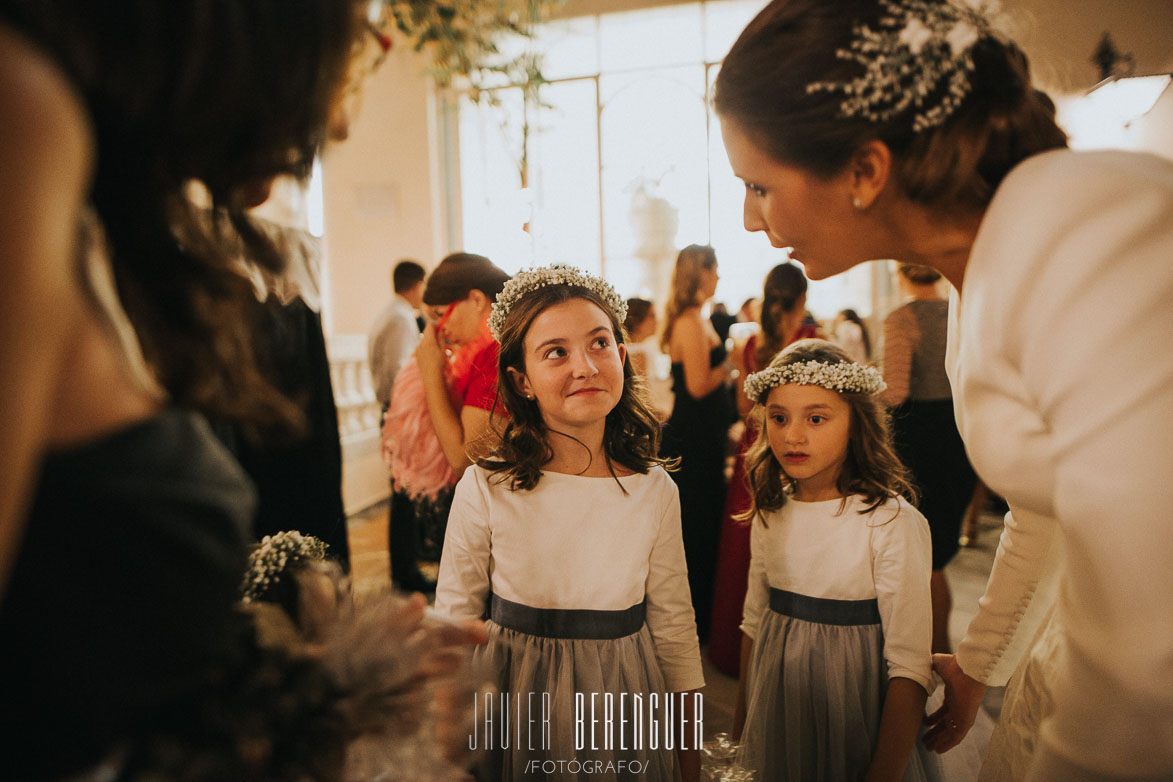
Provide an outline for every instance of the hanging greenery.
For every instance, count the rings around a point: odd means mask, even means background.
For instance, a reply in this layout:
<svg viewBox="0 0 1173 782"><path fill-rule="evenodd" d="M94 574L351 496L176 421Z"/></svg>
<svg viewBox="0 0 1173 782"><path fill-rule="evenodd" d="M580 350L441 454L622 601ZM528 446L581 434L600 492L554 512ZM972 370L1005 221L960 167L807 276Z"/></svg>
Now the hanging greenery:
<svg viewBox="0 0 1173 782"><path fill-rule="evenodd" d="M542 73L542 55L528 45L537 24L544 20L552 9L564 4L565 0L376 0L380 5L374 27L388 42L387 28L393 26L409 43L415 51L425 53L429 62L427 71L441 88L454 87L465 91L472 101L499 105L496 91L503 87L520 89L523 103L521 116L512 119L520 122L520 146L517 163L521 186L527 186L531 111L544 107L539 90L547 82Z"/></svg>
<svg viewBox="0 0 1173 782"><path fill-rule="evenodd" d="M562 5L565 0L384 0L383 21L392 24L408 41L415 51L426 53L429 60L428 72L440 87L458 86L467 88L473 101L488 97L493 88L505 86L519 87L533 98L544 81L541 74L541 57L524 45L524 41L532 36L535 25L544 19L550 9Z"/></svg>

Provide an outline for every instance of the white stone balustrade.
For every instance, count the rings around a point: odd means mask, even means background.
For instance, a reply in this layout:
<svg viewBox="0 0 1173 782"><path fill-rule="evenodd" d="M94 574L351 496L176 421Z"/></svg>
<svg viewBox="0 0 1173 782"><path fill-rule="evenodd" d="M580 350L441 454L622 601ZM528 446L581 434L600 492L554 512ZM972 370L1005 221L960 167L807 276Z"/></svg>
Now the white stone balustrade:
<svg viewBox="0 0 1173 782"><path fill-rule="evenodd" d="M327 345L333 389L338 415L343 464L342 492L346 513L352 514L389 497L388 470L381 457L380 406L374 395L367 360L367 335L346 334L327 337Z"/></svg>

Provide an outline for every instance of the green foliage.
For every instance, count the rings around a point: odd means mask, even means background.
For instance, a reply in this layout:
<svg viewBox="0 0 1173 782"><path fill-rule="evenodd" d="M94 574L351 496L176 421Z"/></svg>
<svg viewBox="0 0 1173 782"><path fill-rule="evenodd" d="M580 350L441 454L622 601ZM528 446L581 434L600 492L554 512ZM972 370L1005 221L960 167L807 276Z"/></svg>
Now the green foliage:
<svg viewBox="0 0 1173 782"><path fill-rule="evenodd" d="M528 179L528 145L531 128L530 110L547 107L540 98L540 88L547 82L542 73L542 55L528 45L536 24L552 9L563 4L566 0L382 0L383 10L377 28L382 31L391 24L414 50L428 55L429 64L426 70L441 88L454 87L465 91L471 100L500 106L496 91L501 88L519 88L522 94L523 108L520 119L520 145L517 162L521 185L525 186ZM506 117L502 124L512 121Z"/></svg>
<svg viewBox="0 0 1173 782"><path fill-rule="evenodd" d="M545 81L541 73L541 56L518 44L531 37L534 27L551 8L562 4L564 0L385 0L384 19L388 19L416 51L426 53L429 58L428 72L440 87L467 86L473 101L486 97L492 100L491 89L504 86L520 87L529 99L536 99L538 90ZM522 52L518 54L503 54L503 49Z"/></svg>

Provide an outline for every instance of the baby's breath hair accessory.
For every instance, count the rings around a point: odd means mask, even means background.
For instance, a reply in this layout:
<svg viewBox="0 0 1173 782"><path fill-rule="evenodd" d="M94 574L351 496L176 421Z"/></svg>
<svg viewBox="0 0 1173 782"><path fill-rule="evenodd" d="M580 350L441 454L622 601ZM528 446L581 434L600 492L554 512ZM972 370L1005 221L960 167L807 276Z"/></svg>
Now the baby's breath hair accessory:
<svg viewBox="0 0 1173 782"><path fill-rule="evenodd" d="M621 323L625 320L628 306L611 285L601 278L589 274L569 265L552 265L545 267L526 269L519 272L507 281L493 304L488 326L495 339L500 341L506 317L514 305L529 293L550 285L565 285L581 287L593 291L612 309Z"/></svg>
<svg viewBox="0 0 1173 782"><path fill-rule="evenodd" d="M878 21L878 30L862 24L856 26L850 48L836 51L840 59L853 60L866 68L864 74L846 82L817 81L807 85L807 92L842 92L846 96L840 107L843 116L864 118L873 122L884 122L915 105L912 130L918 132L941 124L957 109L971 89L970 76L973 70L972 47L984 35L992 35L992 27L978 8L986 4L981 0L879 0L886 12ZM932 104L929 99L940 94Z"/></svg>
<svg viewBox="0 0 1173 782"><path fill-rule="evenodd" d="M263 595L280 577L283 571L290 565L302 560L320 560L324 558L327 544L315 537L302 534L298 531L285 531L265 536L249 555L248 566L241 588L243 602L249 603Z"/></svg>
<svg viewBox="0 0 1173 782"><path fill-rule="evenodd" d="M777 386L792 383L802 385L816 385L833 391L874 394L882 392L887 386L879 372L873 368L850 362L828 363L816 361L808 361L772 367L748 376L744 385L745 395L755 402L763 405L770 391Z"/></svg>

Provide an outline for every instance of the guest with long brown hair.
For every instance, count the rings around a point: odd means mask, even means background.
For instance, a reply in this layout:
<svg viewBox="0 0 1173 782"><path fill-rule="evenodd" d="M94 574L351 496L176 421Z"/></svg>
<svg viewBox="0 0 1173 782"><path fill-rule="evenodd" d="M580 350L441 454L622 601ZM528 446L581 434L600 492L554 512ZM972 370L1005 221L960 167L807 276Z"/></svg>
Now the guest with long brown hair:
<svg viewBox="0 0 1173 782"><path fill-rule="evenodd" d="M727 436L733 416L727 385L732 372L726 349L707 318L702 318L702 308L714 295L718 280L716 254L712 247L692 245L681 250L676 261L660 346L671 356L674 399L673 410L665 426L662 451L665 455L682 459L679 470L671 474L680 491L684 540L692 598L702 643L708 636L720 527L726 492L725 463L728 449Z"/></svg>

